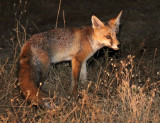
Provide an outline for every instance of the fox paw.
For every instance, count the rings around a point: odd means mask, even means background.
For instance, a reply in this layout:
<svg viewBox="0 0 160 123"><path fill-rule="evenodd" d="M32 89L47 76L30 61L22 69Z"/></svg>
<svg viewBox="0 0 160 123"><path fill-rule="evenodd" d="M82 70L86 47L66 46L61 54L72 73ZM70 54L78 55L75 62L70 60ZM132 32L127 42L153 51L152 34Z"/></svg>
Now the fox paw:
<svg viewBox="0 0 160 123"><path fill-rule="evenodd" d="M48 109L55 109L55 107L56 107L54 103L49 100L45 100L44 102L44 106Z"/></svg>

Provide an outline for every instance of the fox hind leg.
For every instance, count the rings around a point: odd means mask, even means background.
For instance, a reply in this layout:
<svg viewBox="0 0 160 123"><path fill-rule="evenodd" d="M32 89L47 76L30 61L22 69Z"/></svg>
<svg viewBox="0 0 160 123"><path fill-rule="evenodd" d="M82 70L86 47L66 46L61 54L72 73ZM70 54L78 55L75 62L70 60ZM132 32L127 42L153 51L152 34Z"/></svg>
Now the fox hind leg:
<svg viewBox="0 0 160 123"><path fill-rule="evenodd" d="M49 56L48 53L43 50L38 50L37 48L36 53L33 58L32 61L32 63L34 67L35 73L37 73L37 74L36 78L37 76L39 80L38 82L42 82L45 81L46 78L49 72L50 64Z"/></svg>

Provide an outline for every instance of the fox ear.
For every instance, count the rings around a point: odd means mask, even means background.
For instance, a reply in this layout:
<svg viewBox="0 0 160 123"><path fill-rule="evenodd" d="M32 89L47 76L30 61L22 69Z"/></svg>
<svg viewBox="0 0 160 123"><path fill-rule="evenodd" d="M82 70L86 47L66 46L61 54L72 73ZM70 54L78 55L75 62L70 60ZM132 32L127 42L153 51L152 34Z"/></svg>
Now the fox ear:
<svg viewBox="0 0 160 123"><path fill-rule="evenodd" d="M115 26L118 30L120 24L120 20L122 13L122 11L121 11L116 18L110 20L109 23L111 26Z"/></svg>
<svg viewBox="0 0 160 123"><path fill-rule="evenodd" d="M103 21L102 23L97 17L93 15L91 19L92 23L93 30L94 29L98 28L96 29L98 29L102 27L104 27Z"/></svg>

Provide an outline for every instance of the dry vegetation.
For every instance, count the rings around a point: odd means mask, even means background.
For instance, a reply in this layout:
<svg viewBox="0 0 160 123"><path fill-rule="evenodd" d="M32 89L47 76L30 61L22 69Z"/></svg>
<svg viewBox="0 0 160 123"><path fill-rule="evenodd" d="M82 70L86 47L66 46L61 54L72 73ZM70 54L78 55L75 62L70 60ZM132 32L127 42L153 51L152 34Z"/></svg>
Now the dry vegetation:
<svg viewBox="0 0 160 123"><path fill-rule="evenodd" d="M36 107L31 104L27 103L25 99L22 96L19 89L19 84L17 80L17 66L19 53L21 45L25 42L28 35L25 28L20 22L21 14L25 13L24 9L16 21L16 26L14 31L16 32L15 38L11 39L13 51L14 51L12 56L4 58L0 65L0 80L3 84L0 88L0 110L0 122L118 122L122 123L126 122L131 123L144 122L142 123L151 122L158 123L160 120L160 71L154 71L156 67L155 62L157 55L157 51L158 49L154 49L154 52L151 56L151 62L147 61L145 56L148 56L145 45L148 40L151 39L151 35L146 36L146 39L140 39L134 42L134 45L130 46L130 44L122 44L122 50L110 57L110 52L113 53L114 52L109 50L104 49L100 51L95 55L97 55L102 52L102 57L94 58L96 57L91 58L88 63L88 75L89 81L84 85L79 84L79 98L77 99L73 98L68 92L70 82L70 78L71 68L69 62L56 65L51 68L49 76L45 83L41 88L50 94L50 99L55 106L55 108L51 110L40 107ZM160 32L156 34L156 41L160 40ZM126 35L121 34L122 38ZM141 43L137 48L140 41ZM136 51L134 50L136 47Z"/></svg>
<svg viewBox="0 0 160 123"><path fill-rule="evenodd" d="M119 59L109 58L106 63L102 68L100 63L97 61L99 65L98 66L94 65L99 72L91 71L91 67L93 67L93 65L89 67L89 72L88 74L92 73L93 75L89 75L91 79L94 74L96 79L92 81L88 82L84 88L79 88L79 92L80 96L78 100L75 99L67 94L67 89L63 89L66 87L65 82L61 77L66 75L64 69L68 71L70 70L69 66L64 68L64 64L52 69L48 81L56 80L52 88L55 92L54 93L54 97L50 99L54 101L55 105L55 109L51 110L46 109L32 106L32 104L28 104L24 98L19 94L19 90L17 90L17 80L15 74L11 72L16 63L8 63L8 59L1 69L1 80L5 83L10 83L6 87L1 90L1 101L2 103L1 108L0 121L3 122L76 122L139 122L160 122L160 106L159 87L160 81L154 81L151 77L147 76L147 78L143 80L140 80L144 78L138 73L141 71L134 61L134 56L129 55L127 58ZM8 65L11 66L9 71L5 69ZM56 74L58 79L53 78ZM56 68L58 71L57 73Z"/></svg>

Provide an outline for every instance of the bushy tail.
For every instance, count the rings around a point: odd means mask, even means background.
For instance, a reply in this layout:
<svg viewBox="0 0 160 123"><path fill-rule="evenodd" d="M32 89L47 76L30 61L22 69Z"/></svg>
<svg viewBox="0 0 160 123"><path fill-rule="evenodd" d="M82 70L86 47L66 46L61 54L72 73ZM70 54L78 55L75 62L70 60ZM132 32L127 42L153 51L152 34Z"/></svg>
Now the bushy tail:
<svg viewBox="0 0 160 123"><path fill-rule="evenodd" d="M34 105L43 104L44 99L46 96L46 94L45 94L41 91L40 90L36 83L35 81L34 83L34 78L36 78L36 74L34 70L33 66L31 66L31 58L30 43L26 43L24 46L20 55L20 59L19 63L20 67L19 72L19 78L20 88L24 96L26 97L27 101L33 102Z"/></svg>

